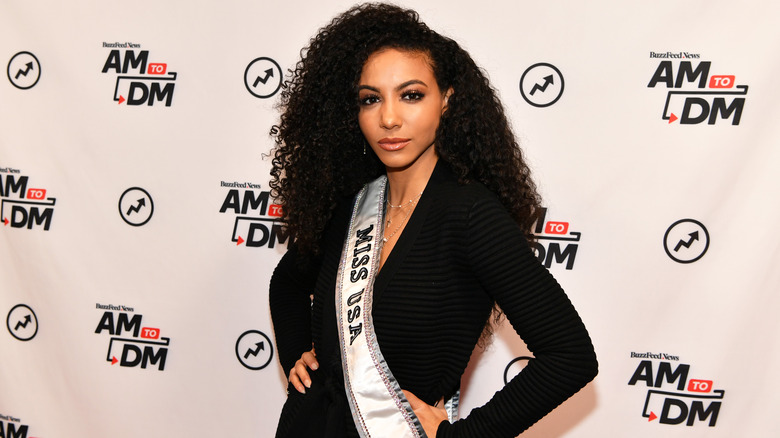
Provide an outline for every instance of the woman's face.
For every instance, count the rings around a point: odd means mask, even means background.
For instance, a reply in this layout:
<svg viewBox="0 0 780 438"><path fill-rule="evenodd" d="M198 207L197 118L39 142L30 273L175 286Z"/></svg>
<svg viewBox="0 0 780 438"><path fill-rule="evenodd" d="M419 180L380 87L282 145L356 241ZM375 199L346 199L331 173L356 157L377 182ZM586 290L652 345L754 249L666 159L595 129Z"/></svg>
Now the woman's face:
<svg viewBox="0 0 780 438"><path fill-rule="evenodd" d="M358 86L360 109L358 119L361 130L370 146L388 170L404 170L413 166L433 165L437 158L433 145L441 116L446 107L446 98L438 86L427 55L419 52L402 51L394 49L386 49L371 54L363 67Z"/></svg>

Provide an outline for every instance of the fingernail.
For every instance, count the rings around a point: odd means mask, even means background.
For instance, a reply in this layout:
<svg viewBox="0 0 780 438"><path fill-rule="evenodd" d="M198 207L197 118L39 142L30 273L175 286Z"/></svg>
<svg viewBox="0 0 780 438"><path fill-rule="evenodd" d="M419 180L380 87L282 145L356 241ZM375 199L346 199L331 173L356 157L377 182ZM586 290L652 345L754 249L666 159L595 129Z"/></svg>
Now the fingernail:
<svg viewBox="0 0 780 438"><path fill-rule="evenodd" d="M311 369L316 370L318 369L318 363L314 363L311 365Z"/></svg>
<svg viewBox="0 0 780 438"><path fill-rule="evenodd" d="M311 386L311 381L309 380L304 380L304 383L307 388L310 388Z"/></svg>

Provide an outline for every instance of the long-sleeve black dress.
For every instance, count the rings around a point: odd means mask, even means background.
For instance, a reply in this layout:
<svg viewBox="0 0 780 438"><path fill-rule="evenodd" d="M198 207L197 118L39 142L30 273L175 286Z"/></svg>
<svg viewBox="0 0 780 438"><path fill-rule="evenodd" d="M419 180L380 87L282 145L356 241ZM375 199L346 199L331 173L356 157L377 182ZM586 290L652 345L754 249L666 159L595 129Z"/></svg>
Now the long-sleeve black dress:
<svg viewBox="0 0 780 438"><path fill-rule="evenodd" d="M378 342L386 362L402 389L410 391L429 404L456 392L474 346L496 301L535 358L487 403L454 423L442 422L436 437L515 437L588 383L597 373L596 356L588 334L578 314L557 282L535 257L521 231L494 194L478 183L460 185L447 164L439 160L420 200L396 244L374 281L373 317ZM279 433L298 426L309 417L314 436L357 436L344 393L334 299L337 269L351 211L350 201L336 209L321 239L321 257L303 267L293 246L281 260L270 281L270 304L280 361L286 375L303 352L315 347L320 365L312 389L302 396L292 387L279 424ZM310 410L321 410L329 426L312 425L321 420Z"/></svg>

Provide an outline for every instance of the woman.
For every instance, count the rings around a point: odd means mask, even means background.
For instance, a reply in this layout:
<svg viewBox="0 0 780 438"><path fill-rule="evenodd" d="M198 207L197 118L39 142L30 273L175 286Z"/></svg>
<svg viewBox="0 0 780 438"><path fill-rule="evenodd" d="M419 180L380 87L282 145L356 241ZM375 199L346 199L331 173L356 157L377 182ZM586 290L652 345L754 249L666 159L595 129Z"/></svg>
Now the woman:
<svg viewBox="0 0 780 438"><path fill-rule="evenodd" d="M590 381L596 375L597 363L588 333L565 294L529 248L530 230L540 206L539 197L497 97L479 68L458 44L428 29L414 12L385 4L356 6L333 20L313 38L282 94L282 113L274 156L271 187L284 208L285 219L293 241L271 278L270 303L280 362L291 383L276 436L515 437ZM490 330L489 315L500 308L536 357L484 406L457 421L459 384L473 348Z"/></svg>

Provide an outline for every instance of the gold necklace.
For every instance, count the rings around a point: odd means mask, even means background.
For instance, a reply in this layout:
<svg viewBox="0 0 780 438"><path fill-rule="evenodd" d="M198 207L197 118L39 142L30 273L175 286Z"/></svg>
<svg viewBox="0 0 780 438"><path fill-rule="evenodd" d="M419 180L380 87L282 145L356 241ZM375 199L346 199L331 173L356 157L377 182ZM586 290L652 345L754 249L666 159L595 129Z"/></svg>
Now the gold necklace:
<svg viewBox="0 0 780 438"><path fill-rule="evenodd" d="M422 190L414 199L410 199L409 201L402 204L396 205L391 204L388 198L387 202L387 205L391 208L401 208L407 205L411 204L420 198L423 192Z"/></svg>
<svg viewBox="0 0 780 438"><path fill-rule="evenodd" d="M421 196L423 192L420 192L416 197L405 203L397 206L392 205L388 199L387 204L390 208L400 208L408 206L411 206L406 213L402 220L392 233L388 236L384 236L382 240L385 243L395 235L401 228L407 220L411 214L413 210L414 205ZM389 227L392 222L389 213L388 216L385 229L389 228Z"/></svg>

